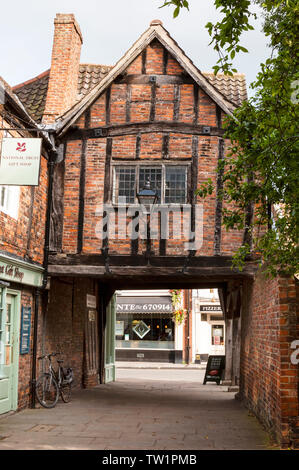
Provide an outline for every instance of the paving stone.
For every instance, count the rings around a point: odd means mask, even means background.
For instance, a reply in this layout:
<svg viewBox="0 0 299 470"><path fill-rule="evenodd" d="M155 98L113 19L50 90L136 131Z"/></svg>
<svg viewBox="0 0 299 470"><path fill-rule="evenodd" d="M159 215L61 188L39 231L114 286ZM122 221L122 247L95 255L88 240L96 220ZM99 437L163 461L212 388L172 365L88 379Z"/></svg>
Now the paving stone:
<svg viewBox="0 0 299 470"><path fill-rule="evenodd" d="M224 388L215 386L206 387L196 382L198 378L203 379L204 370L163 369L165 370L146 369L142 370L142 379L138 370L119 369L117 373L118 381L88 390L76 391L70 404L60 402L52 409L39 408L34 410L26 410L0 419L0 450L17 449L98 450L138 450L180 450L263 449L267 448L268 437L259 424L235 398L233 393L228 393Z"/></svg>

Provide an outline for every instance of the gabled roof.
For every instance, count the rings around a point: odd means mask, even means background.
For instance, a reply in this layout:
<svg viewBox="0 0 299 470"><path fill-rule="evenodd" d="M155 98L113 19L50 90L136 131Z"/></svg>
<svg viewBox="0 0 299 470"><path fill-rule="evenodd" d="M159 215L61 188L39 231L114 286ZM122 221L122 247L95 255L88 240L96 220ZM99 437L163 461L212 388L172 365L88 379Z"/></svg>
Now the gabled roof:
<svg viewBox="0 0 299 470"><path fill-rule="evenodd" d="M25 106L30 115L34 118L36 122L41 122L45 107L48 87L49 77L49 70L47 70L39 75L23 83L19 84L13 88L14 93L16 94Z"/></svg>
<svg viewBox="0 0 299 470"><path fill-rule="evenodd" d="M78 83L78 95L77 99L80 100L90 92L107 74L113 67L113 66L94 64L80 64L79 70Z"/></svg>
<svg viewBox="0 0 299 470"><path fill-rule="evenodd" d="M40 123L44 113L46 101L49 79L50 69L29 80L13 87L13 91L19 98L26 108L28 112L36 122ZM88 92L102 80L112 67L113 66L89 64L80 64L78 78L78 90L77 101L81 100Z"/></svg>
<svg viewBox="0 0 299 470"><path fill-rule="evenodd" d="M168 32L162 25L160 21L154 20L150 26L131 47L99 83L80 101L72 107L58 119L56 129L60 135L64 134L67 130L79 117L110 85L130 64L154 39L158 40L178 62L183 68L194 80L220 107L226 114L231 115L236 108L236 104L231 101L220 91L216 87L209 78L206 77L192 62L178 45L171 37Z"/></svg>
<svg viewBox="0 0 299 470"><path fill-rule="evenodd" d="M156 37L178 61L182 66L219 105L228 115L247 98L245 74L237 73L230 77L219 72L216 76L211 72L201 72L186 55L161 24L157 21L152 23L149 29L138 39L124 56L113 66L94 64L80 64L78 79L77 100L73 107L61 116L58 128L63 132L69 127L68 119L72 120L70 126L93 100L107 88L111 83L140 53ZM30 115L34 118L36 122L41 122L45 107L49 76L49 69L34 78L18 85L13 88L14 93L18 96Z"/></svg>
<svg viewBox="0 0 299 470"><path fill-rule="evenodd" d="M21 119L21 121L24 127L24 130L28 129L34 129L38 130L43 139L47 149L54 150L53 145L48 136L39 126L38 124L32 117L28 112L26 108L19 98L14 92L12 87L0 76L0 88L4 90L5 95L4 104L8 103L13 108L13 112L17 118ZM5 115L5 109L4 112Z"/></svg>

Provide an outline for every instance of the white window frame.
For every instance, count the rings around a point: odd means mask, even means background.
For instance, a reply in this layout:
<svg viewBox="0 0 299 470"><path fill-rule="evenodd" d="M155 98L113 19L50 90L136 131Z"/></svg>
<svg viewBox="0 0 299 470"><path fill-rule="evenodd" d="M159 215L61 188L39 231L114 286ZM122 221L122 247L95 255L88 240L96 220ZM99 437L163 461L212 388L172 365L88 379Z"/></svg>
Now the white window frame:
<svg viewBox="0 0 299 470"><path fill-rule="evenodd" d="M162 171L161 186L161 202L160 204L164 205L164 204L168 205L169 204L179 206L182 204L188 204L188 179L189 175L190 163L188 162L182 162L174 164L167 164L155 162L138 162L116 162L112 164L113 171L112 172L112 179L111 183L112 191L111 198L112 204L118 204L118 202L115 198L116 189L115 187L116 181L115 172L117 167L135 167L135 192L136 194L136 188L140 191L139 184L139 171L140 167L144 167L155 168L159 167ZM166 177L166 169L170 167L179 167L185 169L185 201L182 203L165 203ZM135 204L138 202L135 194Z"/></svg>
<svg viewBox="0 0 299 470"><path fill-rule="evenodd" d="M18 218L19 201L20 195L20 186L4 185L0 185L0 212L2 212L17 220ZM13 137L10 132L5 130L3 134L3 138L9 137ZM2 203L2 191L4 187L4 199Z"/></svg>
<svg viewBox="0 0 299 470"><path fill-rule="evenodd" d="M19 201L20 193L20 186L0 185L0 211L4 213L17 220L18 218Z"/></svg>
<svg viewBox="0 0 299 470"><path fill-rule="evenodd" d="M2 287L0 287L0 299L0 380L4 377L3 372L3 367L5 363L5 332L6 310L6 297L7 289Z"/></svg>

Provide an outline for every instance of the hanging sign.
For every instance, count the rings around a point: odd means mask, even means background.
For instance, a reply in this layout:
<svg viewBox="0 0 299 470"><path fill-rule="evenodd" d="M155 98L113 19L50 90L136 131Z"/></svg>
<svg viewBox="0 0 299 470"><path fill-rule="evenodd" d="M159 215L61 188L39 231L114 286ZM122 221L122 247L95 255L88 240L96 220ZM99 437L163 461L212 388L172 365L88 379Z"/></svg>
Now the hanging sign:
<svg viewBox="0 0 299 470"><path fill-rule="evenodd" d="M0 174L0 184L5 185L28 186L38 186L39 182L41 148L42 138L9 138L3 138L1 149Z"/></svg>
<svg viewBox="0 0 299 470"><path fill-rule="evenodd" d="M31 318L31 307L28 307L22 306L21 326L20 345L20 354L25 354L29 353L30 349L30 340Z"/></svg>

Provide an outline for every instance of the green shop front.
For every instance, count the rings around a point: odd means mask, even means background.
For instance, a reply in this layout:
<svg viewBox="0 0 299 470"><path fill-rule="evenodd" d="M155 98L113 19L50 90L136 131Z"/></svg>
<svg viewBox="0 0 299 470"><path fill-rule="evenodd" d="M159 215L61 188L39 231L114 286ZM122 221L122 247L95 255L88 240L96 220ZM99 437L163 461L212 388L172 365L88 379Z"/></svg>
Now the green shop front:
<svg viewBox="0 0 299 470"><path fill-rule="evenodd" d="M41 267L13 257L5 254L0 254L0 414L6 413L24 407L28 406L29 402L31 370L32 364L31 356L32 352L32 325L34 314L34 298L36 289L42 285L43 270Z"/></svg>
<svg viewBox="0 0 299 470"><path fill-rule="evenodd" d="M128 295L125 291L116 294L116 323L115 327L116 361L163 362L178 363L182 362L182 325L176 325L173 319L173 308L170 294L158 295L153 294L142 295L142 293L137 295Z"/></svg>

